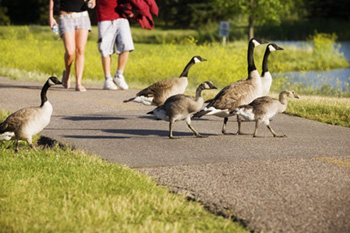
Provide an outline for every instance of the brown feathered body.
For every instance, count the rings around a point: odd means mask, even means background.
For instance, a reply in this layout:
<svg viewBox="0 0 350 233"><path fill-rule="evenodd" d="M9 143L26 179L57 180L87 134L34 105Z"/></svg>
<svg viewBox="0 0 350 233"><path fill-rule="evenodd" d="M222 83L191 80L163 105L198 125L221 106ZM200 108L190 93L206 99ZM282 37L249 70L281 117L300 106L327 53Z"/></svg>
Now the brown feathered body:
<svg viewBox="0 0 350 233"><path fill-rule="evenodd" d="M196 96L194 97L183 94L179 94L172 96L167 99L163 105L159 106L147 114L154 114L157 118L162 120L169 121L169 137L173 139L172 131L174 122L178 121L185 120L188 126L194 133L198 138L200 135L191 125L191 115L203 108L204 100L202 96L202 91L208 89L217 89L209 80L205 82L201 83L198 87L196 91Z"/></svg>
<svg viewBox="0 0 350 233"><path fill-rule="evenodd" d="M159 81L147 87L136 94L136 96L127 100L124 100L124 103L132 101L132 102L136 102L141 103L145 105L152 105L159 106L163 104L168 97L178 94L183 94L185 91L188 84L188 73L190 69L194 64L199 63L207 60L199 56L194 56L190 61L185 67L183 71L178 78L170 78Z"/></svg>
<svg viewBox="0 0 350 233"><path fill-rule="evenodd" d="M286 110L287 106L287 97L294 98L299 98L294 91L284 91L279 94L279 99L275 99L268 96L264 96L256 99L249 104L240 106L231 113L241 115L245 119L251 121L255 121L256 125L255 129L254 136L256 136L259 123L264 123L275 137L277 136L270 126L270 119L278 113L282 113Z"/></svg>
<svg viewBox="0 0 350 233"><path fill-rule="evenodd" d="M63 84L55 77L50 77L46 82L42 88L41 95L41 105L37 107L32 107L24 108L20 109L13 113L5 119L5 121L0 124L0 140L17 140L16 151L18 148L18 144L20 140L25 140L32 148L32 137L41 131L49 124L52 114L53 108L47 98L47 92L50 86L58 84Z"/></svg>
<svg viewBox="0 0 350 233"><path fill-rule="evenodd" d="M139 102L136 100L140 99L141 103L145 104L146 105L153 105L158 106L163 104L166 100L168 98L171 96L184 93L188 84L188 78L186 77L181 77L179 78L172 78L159 81L144 89L137 93L136 96L135 102Z"/></svg>

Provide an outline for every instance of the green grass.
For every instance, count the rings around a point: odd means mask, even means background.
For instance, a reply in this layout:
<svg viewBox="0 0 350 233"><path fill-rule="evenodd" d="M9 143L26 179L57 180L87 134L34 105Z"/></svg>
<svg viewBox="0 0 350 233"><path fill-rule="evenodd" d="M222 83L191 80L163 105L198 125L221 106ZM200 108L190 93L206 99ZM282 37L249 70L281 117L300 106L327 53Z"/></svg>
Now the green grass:
<svg viewBox="0 0 350 233"><path fill-rule="evenodd" d="M186 201L185 197L169 193L169 189L157 185L153 179L128 167L110 163L98 157L57 145L50 149L29 150L24 142L21 146L18 153L14 153L12 142L0 142L0 232L127 232L149 232L153 233L174 232L249 232L242 227L228 219L214 215L205 210L198 202ZM0 123L9 113L0 111Z"/></svg>
<svg viewBox="0 0 350 233"><path fill-rule="evenodd" d="M229 83L247 77L247 41L237 41L223 46L216 43L198 45L196 39L192 36L183 38L180 44L169 43L159 44L147 44L135 43L135 52L132 52L125 71L125 75L131 87L144 87L156 81L166 78L178 76L193 55L200 55L209 61L196 65L189 72L190 81L188 86L194 88L202 81L210 80L220 88L225 86ZM55 75L60 77L64 66L63 59L64 50L62 41L50 31L48 27L31 26L13 27L1 26L0 31L0 48L2 55L0 62L0 74L16 78L24 77L44 81L48 75ZM310 70L324 70L349 67L349 63L345 59L336 49L315 50L310 47L304 48L298 48L290 46L286 46L284 51L279 51L272 54L269 60L269 67L272 72L301 71ZM86 47L86 60L84 74L84 83L103 83L103 74L100 55L97 49L97 28L94 27ZM261 71L261 64L266 45L256 47L255 56L256 67ZM321 48L325 44L329 47L327 37L315 37L315 43L320 44L317 48ZM180 30L162 32L158 29L153 32L162 36L170 33L181 34ZM133 29L136 35L151 34L152 31ZM112 67L116 68L117 57L113 55ZM182 32L186 34L191 32ZM276 89L280 88L275 85Z"/></svg>
<svg viewBox="0 0 350 233"><path fill-rule="evenodd" d="M350 127L350 99L348 98L323 97L317 96L301 96L300 100L290 100L288 104L287 113L318 121L329 124Z"/></svg>

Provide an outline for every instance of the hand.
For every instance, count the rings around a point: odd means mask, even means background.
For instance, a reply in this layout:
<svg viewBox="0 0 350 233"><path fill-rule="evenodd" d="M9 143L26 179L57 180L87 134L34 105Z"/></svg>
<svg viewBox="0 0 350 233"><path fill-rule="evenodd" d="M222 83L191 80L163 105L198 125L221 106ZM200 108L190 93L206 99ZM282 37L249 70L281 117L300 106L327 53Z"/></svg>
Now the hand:
<svg viewBox="0 0 350 233"><path fill-rule="evenodd" d="M96 0L89 0L88 3L89 8L92 9L96 6ZM91 5L91 6L90 7L90 5Z"/></svg>
<svg viewBox="0 0 350 233"><path fill-rule="evenodd" d="M53 28L54 25L58 25L58 24L54 18L52 18L54 17L50 18L49 22L50 28Z"/></svg>

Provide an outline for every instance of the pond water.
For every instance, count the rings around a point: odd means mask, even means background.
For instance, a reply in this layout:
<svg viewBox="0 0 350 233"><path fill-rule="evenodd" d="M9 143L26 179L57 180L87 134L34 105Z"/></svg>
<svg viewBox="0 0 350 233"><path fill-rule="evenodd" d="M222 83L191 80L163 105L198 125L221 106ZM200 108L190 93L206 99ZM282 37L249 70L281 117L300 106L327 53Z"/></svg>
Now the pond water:
<svg viewBox="0 0 350 233"><path fill-rule="evenodd" d="M327 84L334 88L341 89L344 91L350 91L349 85L350 79L350 68L345 69L338 69L327 71L318 71L296 72L292 72L284 73L283 76L286 76L290 82L300 82L305 84L309 87L311 87L314 89L319 89L323 86Z"/></svg>
<svg viewBox="0 0 350 233"><path fill-rule="evenodd" d="M300 82L306 84L306 85L315 89L318 89L326 84L330 85L334 88L340 88L344 91L349 91L350 73L350 67L345 69L339 69L327 71L318 71L296 72L288 72L281 75L288 77L289 82ZM347 60L350 61L350 40L345 42L339 42L336 44L340 44L339 52L342 53ZM283 47L283 45L291 45L299 47L312 46L312 44L307 42L293 41L276 41L275 43Z"/></svg>

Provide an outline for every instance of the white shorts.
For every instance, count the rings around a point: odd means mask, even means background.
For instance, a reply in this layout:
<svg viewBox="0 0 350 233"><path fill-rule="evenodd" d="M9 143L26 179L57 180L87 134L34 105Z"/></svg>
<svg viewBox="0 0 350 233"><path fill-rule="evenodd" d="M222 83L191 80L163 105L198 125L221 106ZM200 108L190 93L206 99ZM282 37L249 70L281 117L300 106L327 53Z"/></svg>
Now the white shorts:
<svg viewBox="0 0 350 233"><path fill-rule="evenodd" d="M89 16L87 10L83 12L66 14L61 14L59 17L59 26L60 36L67 32L71 32L76 30L79 29L85 29L91 31L91 24Z"/></svg>
<svg viewBox="0 0 350 233"><path fill-rule="evenodd" d="M98 48L102 56L105 57L111 55L115 52L115 45L117 48L117 55L125 51L134 51L134 46L131 33L129 22L127 19L121 18L111 21L106 21L98 22L98 33L99 37L98 42Z"/></svg>

